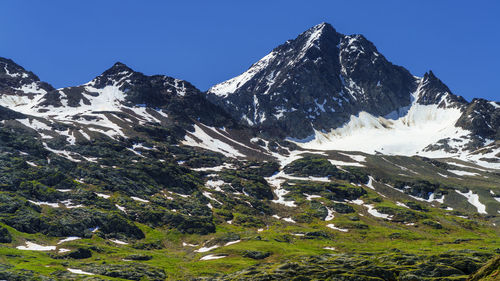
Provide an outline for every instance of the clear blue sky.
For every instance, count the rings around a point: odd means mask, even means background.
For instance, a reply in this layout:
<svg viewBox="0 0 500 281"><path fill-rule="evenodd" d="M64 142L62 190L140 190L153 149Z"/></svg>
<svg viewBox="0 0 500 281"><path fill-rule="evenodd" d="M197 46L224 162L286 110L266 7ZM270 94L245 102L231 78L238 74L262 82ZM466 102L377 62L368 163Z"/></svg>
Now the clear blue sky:
<svg viewBox="0 0 500 281"><path fill-rule="evenodd" d="M296 36L310 27L324 21L331 23L340 32L346 34L361 33L374 43L389 60L408 69L415 75L421 76L430 68L456 93L469 100L474 96L500 101L500 1L421 0L417 1L386 0L298 1L291 0L245 1L153 1L103 0L67 1L44 1L0 0L0 56L11 58L56 87L70 86L87 82L117 61L122 61L134 69L149 74L164 74L189 81L202 90L239 74L278 45Z"/></svg>

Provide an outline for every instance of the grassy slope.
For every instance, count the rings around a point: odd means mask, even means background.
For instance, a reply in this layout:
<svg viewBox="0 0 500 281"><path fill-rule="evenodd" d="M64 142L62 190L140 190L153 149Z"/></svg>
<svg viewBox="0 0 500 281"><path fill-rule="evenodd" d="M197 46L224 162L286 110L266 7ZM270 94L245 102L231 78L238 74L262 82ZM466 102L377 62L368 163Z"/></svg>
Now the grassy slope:
<svg viewBox="0 0 500 281"><path fill-rule="evenodd" d="M14 271L29 270L39 274L56 278L54 274L64 273L64 279L72 278L81 279L85 275L69 275L66 268L76 268L90 271L94 265L129 264L132 271L137 263L163 269L170 280L184 280L190 277L207 276L230 273L256 265L276 264L288 260L296 260L302 257L341 253L356 254L369 253L380 256L396 249L405 253L420 255L435 255L448 252L473 252L491 255L500 247L500 229L491 223L498 222L498 216L483 216L475 214L476 209L455 192L449 192L444 201L471 219L457 217L455 212L443 210L441 204L420 202L405 194L381 183L386 182L422 180L439 183L445 190L470 188L478 192L489 213L496 213L500 208L500 204L489 194L491 190L500 192L498 174L459 167L440 168L417 157L379 156L367 156L364 171L378 180L374 183L376 191L363 186L367 193L360 198L367 204L372 204L377 208L383 207L402 212L408 209L395 204L401 202L414 201L428 207L428 212L420 212L431 220L440 224L443 228L439 229L423 223L423 218L417 219L415 226L372 217L364 206L348 203L356 211L351 214L336 213L332 221L326 222L314 215L310 202L301 194L291 191L290 195L298 204L298 208L289 208L263 200L271 213L293 218L300 223L289 223L257 212L248 214L245 208L247 198L242 196L230 211L235 215L239 213L257 217L257 226L249 226L244 224L228 223L218 215L214 216L217 232L205 235L182 233L165 225L153 228L137 221L133 222L145 233L145 238L127 245L118 245L95 234L90 238L63 243L60 247L69 249L86 248L92 251L92 258L80 260L51 258L55 253L16 250L15 246L22 245L27 240L44 245L54 245L62 238L20 232L2 223L0 225L8 230L15 240L0 245L0 264L10 265ZM131 189L121 190L121 186L112 193L93 184L76 184L77 188L108 193L112 203L119 203L129 209L146 207L128 197L126 193L142 191ZM228 246L223 246L206 253L195 252L202 244L212 245L213 241L223 240L230 234L238 234L242 242ZM255 260L243 256L246 250L270 252L271 256L263 260ZM466 170L480 175L471 177L456 177L446 169ZM131 254L152 256L151 261L123 261ZM226 258L200 262L200 258L209 254L226 254ZM326 233L324 238L308 239L300 235L319 231ZM234 199L221 193L210 190L216 198L230 202ZM162 246L151 250L139 249L139 244L149 243ZM330 223L343 228L348 228L350 232L341 232L326 227ZM331 204L326 198L315 198L316 203ZM113 277L98 276L105 280L121 280ZM216 214L223 207L213 203ZM49 207L42 207L42 214L50 213ZM183 246L183 242L200 245L196 247ZM340 185L349 186L349 182L337 181ZM151 186L152 192L156 192L157 186ZM323 249L334 246L335 251ZM132 155L122 162L130 162ZM345 156L336 159L348 161ZM192 197L183 201L196 201ZM301 223L297 218L308 219ZM37 165L47 165L40 160ZM129 188L128 182L122 188ZM444 178L436 173L449 176ZM196 206L206 204L198 202ZM192 155L185 155L186 160ZM193 183L201 179L195 178Z"/></svg>

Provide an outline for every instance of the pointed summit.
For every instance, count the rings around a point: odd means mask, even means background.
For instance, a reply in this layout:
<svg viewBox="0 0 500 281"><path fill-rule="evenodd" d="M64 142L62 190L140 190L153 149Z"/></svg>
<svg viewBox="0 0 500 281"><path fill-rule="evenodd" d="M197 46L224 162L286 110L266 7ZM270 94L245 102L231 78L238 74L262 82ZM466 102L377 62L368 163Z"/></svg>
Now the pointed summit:
<svg viewBox="0 0 500 281"><path fill-rule="evenodd" d="M101 76L109 76L124 75L129 74L135 72L132 69L123 63L119 62L116 62L113 66L102 73Z"/></svg>
<svg viewBox="0 0 500 281"><path fill-rule="evenodd" d="M434 71L430 70L424 74L424 79L437 79L437 78L433 72Z"/></svg>
<svg viewBox="0 0 500 281"><path fill-rule="evenodd" d="M125 64L121 62L117 62L109 69L119 69L132 71L134 71L130 68Z"/></svg>
<svg viewBox="0 0 500 281"><path fill-rule="evenodd" d="M114 65L105 71L100 75L90 82L97 88L102 88L108 85L117 85L123 83L127 79L131 80L137 76L142 76L142 74L136 72L125 64L117 61Z"/></svg>
<svg viewBox="0 0 500 281"><path fill-rule="evenodd" d="M314 57L318 52L314 50L310 51L312 49L320 50L327 52L333 52L336 48L340 41L342 35L336 32L336 30L329 24L324 22L310 28L298 36L295 40L289 41L283 45L277 48L277 49L283 46L285 46L289 43L288 47L294 50L300 50L294 60L300 60L305 57L312 56Z"/></svg>
<svg viewBox="0 0 500 281"><path fill-rule="evenodd" d="M302 34L319 34L319 35L331 33L337 33L337 32L334 27L331 24L324 22L321 23L316 25L310 28Z"/></svg>
<svg viewBox="0 0 500 281"><path fill-rule="evenodd" d="M448 87L437 77L435 75L432 70L425 73L420 84L419 91L418 103L425 105L434 104L438 104L443 107L449 107L450 105L461 104L467 104L466 100L459 96L454 95Z"/></svg>
<svg viewBox="0 0 500 281"><path fill-rule="evenodd" d="M434 74L432 70L429 70L429 71L425 73L422 80L422 84L426 85L431 84L433 84L433 86L441 88L441 90L450 92L449 88Z"/></svg>

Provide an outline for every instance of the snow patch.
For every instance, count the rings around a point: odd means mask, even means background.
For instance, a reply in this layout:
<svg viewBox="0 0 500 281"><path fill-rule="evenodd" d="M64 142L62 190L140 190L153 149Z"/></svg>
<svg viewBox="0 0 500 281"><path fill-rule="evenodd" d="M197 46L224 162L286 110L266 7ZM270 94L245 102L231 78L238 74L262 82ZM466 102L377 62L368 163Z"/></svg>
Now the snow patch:
<svg viewBox="0 0 500 281"><path fill-rule="evenodd" d="M392 216L388 214L384 214L377 211L373 205L369 204L365 204L364 206L368 208L368 213L375 217L386 219L391 219L392 217Z"/></svg>
<svg viewBox="0 0 500 281"><path fill-rule="evenodd" d="M219 259L227 257L227 255L214 255L210 254L212 255L207 255L201 258L200 261L203 260L212 260Z"/></svg>
<svg viewBox="0 0 500 281"><path fill-rule="evenodd" d="M220 187L224 185L226 183L222 180L207 180L205 186L216 191L223 192L223 191Z"/></svg>
<svg viewBox="0 0 500 281"><path fill-rule="evenodd" d="M486 210L486 206L479 201L479 196L478 194L474 194L471 190L467 193L460 192L459 190L455 190L457 193L467 198L468 202L474 206L475 206L479 214L487 214Z"/></svg>
<svg viewBox="0 0 500 281"><path fill-rule="evenodd" d="M479 176L479 174L477 173L470 172L459 170L449 170L447 171L457 175L462 176Z"/></svg>
<svg viewBox="0 0 500 281"><path fill-rule="evenodd" d="M71 236L64 239L62 239L56 244L60 244L66 242L77 240L81 239L81 237Z"/></svg>
<svg viewBox="0 0 500 281"><path fill-rule="evenodd" d="M241 240L237 240L235 241L231 241L226 243L224 246L228 246L241 242Z"/></svg>
<svg viewBox="0 0 500 281"><path fill-rule="evenodd" d="M321 198L321 196L317 195L309 195L305 193L302 193L306 196L306 200L310 201L315 198Z"/></svg>
<svg viewBox="0 0 500 281"><path fill-rule="evenodd" d="M71 272L76 274L87 275L96 275L94 274L89 272L85 272L85 271L79 269L67 268L67 270Z"/></svg>
<svg viewBox="0 0 500 281"><path fill-rule="evenodd" d="M328 224L327 227L328 227L335 230L343 232L347 232L349 231L348 229L344 229L336 227L334 224Z"/></svg>
<svg viewBox="0 0 500 281"><path fill-rule="evenodd" d="M117 204L114 205L121 211L126 213L126 209L124 207L120 206Z"/></svg>
<svg viewBox="0 0 500 281"><path fill-rule="evenodd" d="M369 178L368 182L365 184L366 186L374 190L375 190L375 189L373 185L374 178L372 176L368 176Z"/></svg>
<svg viewBox="0 0 500 281"><path fill-rule="evenodd" d="M221 205L224 205L221 202L214 198L212 194L209 192L204 191L202 194L209 199L214 201Z"/></svg>
<svg viewBox="0 0 500 281"><path fill-rule="evenodd" d="M334 160L328 159L328 160L332 165L339 166L351 166L364 167L364 165L356 162L346 162L338 160Z"/></svg>
<svg viewBox="0 0 500 281"><path fill-rule="evenodd" d="M28 200L31 203L39 206L44 205L51 206L49 207L57 208L59 207L59 203L54 203L44 202Z"/></svg>
<svg viewBox="0 0 500 281"><path fill-rule="evenodd" d="M325 221L329 221L333 219L334 217L334 213L332 209L328 207L325 206L326 210L327 208L328 213L324 220Z"/></svg>
<svg viewBox="0 0 500 281"><path fill-rule="evenodd" d="M277 54L273 51L265 56L260 60L254 64L246 71L240 75L231 79L216 85L209 89L208 92L216 95L220 97L226 97L230 94L235 92L243 86L257 74L267 67L271 61L275 58Z"/></svg>
<svg viewBox="0 0 500 281"><path fill-rule="evenodd" d="M148 200L133 196L131 196L131 200L132 198L133 200L145 203L149 203L150 201Z"/></svg>
<svg viewBox="0 0 500 281"><path fill-rule="evenodd" d="M239 157L243 157L245 156L232 146L231 145L220 140L212 137L209 135L202 129L198 125L194 125L195 131L193 132L188 132L185 137L185 138L181 143L185 145L203 148L209 150L213 151L218 152L226 156L235 158Z"/></svg>
<svg viewBox="0 0 500 281"><path fill-rule="evenodd" d="M495 110L496 109L500 108L500 105L496 102L492 101L488 102L493 106L494 106Z"/></svg>
<svg viewBox="0 0 500 281"><path fill-rule="evenodd" d="M128 245L128 243L117 239L111 239L108 241L110 241L117 244L122 245Z"/></svg>
<svg viewBox="0 0 500 281"><path fill-rule="evenodd" d="M56 246L45 246L41 245L28 241L25 242L26 246L17 246L16 248L19 250L23 250L40 251L51 251L56 249Z"/></svg>
<svg viewBox="0 0 500 281"><path fill-rule="evenodd" d="M229 163L225 163L225 164L219 166L211 167L193 168L192 169L192 170L197 171L215 171L213 172L221 171L224 169L234 169L234 167L233 165Z"/></svg>
<svg viewBox="0 0 500 281"><path fill-rule="evenodd" d="M215 245L214 246L208 247L202 247L197 250L193 251L196 252L201 253L210 251L219 247L221 246Z"/></svg>
<svg viewBox="0 0 500 281"><path fill-rule="evenodd" d="M100 193L96 193L97 196L103 198L107 199L110 198L110 195L108 195Z"/></svg>

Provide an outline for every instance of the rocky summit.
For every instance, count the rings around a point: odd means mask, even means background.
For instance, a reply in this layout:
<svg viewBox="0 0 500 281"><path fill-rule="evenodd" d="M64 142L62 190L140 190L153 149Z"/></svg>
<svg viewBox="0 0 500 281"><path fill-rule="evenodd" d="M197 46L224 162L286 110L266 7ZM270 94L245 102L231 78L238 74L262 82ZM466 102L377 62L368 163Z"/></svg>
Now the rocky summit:
<svg viewBox="0 0 500 281"><path fill-rule="evenodd" d="M387 60L365 36L340 34L329 23L321 23L277 47L240 75L202 91L186 81L162 75L147 76L119 62L86 84L57 89L9 59L0 58L0 280L395 280L496 280L499 274L500 234L500 102L481 99L466 100L456 95L430 70L420 78Z"/></svg>
<svg viewBox="0 0 500 281"><path fill-rule="evenodd" d="M308 30L297 37L279 46L239 76L214 86L207 91L209 99L222 106L237 119L252 126L273 127L280 129L285 136L304 138L312 134L314 130L328 130L339 126L348 121L351 115L364 111L377 115L385 115L411 103L411 93L417 89L418 80L402 67L396 66L387 61L383 55L379 53L374 45L361 35L346 36L339 33L329 24L323 23Z"/></svg>

